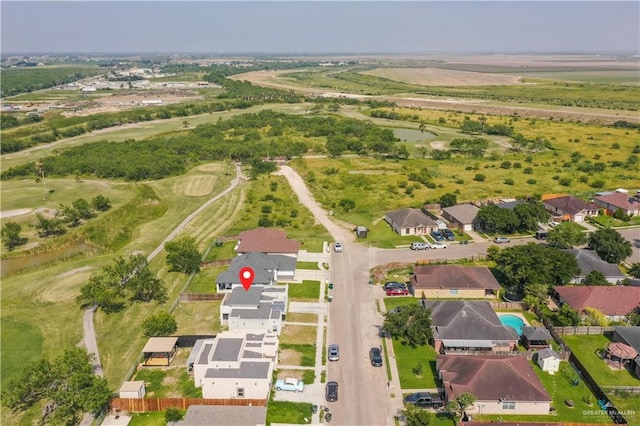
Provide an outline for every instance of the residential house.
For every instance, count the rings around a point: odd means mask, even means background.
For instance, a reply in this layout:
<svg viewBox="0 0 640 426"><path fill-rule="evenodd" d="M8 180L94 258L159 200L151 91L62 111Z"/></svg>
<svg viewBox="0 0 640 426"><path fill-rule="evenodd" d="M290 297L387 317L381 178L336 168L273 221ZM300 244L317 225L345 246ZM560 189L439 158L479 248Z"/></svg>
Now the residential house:
<svg viewBox="0 0 640 426"><path fill-rule="evenodd" d="M407 208L388 212L385 217L385 221L390 225L395 232L402 236L411 235L426 235L438 229L438 224L431 218L418 209L410 208Z"/></svg>
<svg viewBox="0 0 640 426"><path fill-rule="evenodd" d="M542 327L523 326L522 331L521 340L523 345L528 349L543 349L548 347L553 338L549 332L546 328Z"/></svg>
<svg viewBox="0 0 640 426"><path fill-rule="evenodd" d="M277 335L261 331L249 332L245 330L234 332L222 332L214 339L198 340L193 352L197 351L193 366L194 382L196 387L202 387L203 398L224 399L246 398L251 399L267 399L269 395L278 348L278 339Z"/></svg>
<svg viewBox="0 0 640 426"><path fill-rule="evenodd" d="M559 356L556 352L549 348L545 348L537 353L537 364L540 366L541 370L547 372L552 375L559 371L560 361L561 361Z"/></svg>
<svg viewBox="0 0 640 426"><path fill-rule="evenodd" d="M298 252L300 248L300 243L294 240L288 239L285 231L261 227L256 229L245 231L238 235L239 242L235 250L240 254L259 253L282 255L297 258Z"/></svg>
<svg viewBox="0 0 640 426"><path fill-rule="evenodd" d="M544 199L543 202L544 207L551 213L552 220L557 222L566 221L581 222L585 221L587 217L596 216L598 215L598 208L595 204L586 202L574 196L561 196L559 197Z"/></svg>
<svg viewBox="0 0 640 426"><path fill-rule="evenodd" d="M452 223L457 224L462 231L470 231L475 229L475 220L479 210L478 207L471 204L459 204L457 205L444 208L442 215L445 219Z"/></svg>
<svg viewBox="0 0 640 426"><path fill-rule="evenodd" d="M487 267L452 265L422 265L414 267L414 273L411 277L411 291L415 297L438 298L495 298L501 286Z"/></svg>
<svg viewBox="0 0 640 426"><path fill-rule="evenodd" d="M640 306L640 287L624 286L555 286L554 289L558 296L558 301L561 305L566 303L573 309L581 312L587 307L596 309L603 313L605 317L608 321L620 321L628 314Z"/></svg>
<svg viewBox="0 0 640 426"><path fill-rule="evenodd" d="M563 251L571 254L575 257L581 272L578 276L573 277L570 283L583 283L588 274L593 271L597 271L602 273L610 284L616 284L627 278L620 270L617 264L612 264L602 260L594 250L580 249L567 249Z"/></svg>
<svg viewBox="0 0 640 426"><path fill-rule="evenodd" d="M503 325L488 301L448 300L424 300L420 303L427 309L431 310L431 318L435 350L440 353L454 353L462 351L485 351L500 352L516 350L519 337L515 330Z"/></svg>
<svg viewBox="0 0 640 426"><path fill-rule="evenodd" d="M220 314L221 324L228 326L230 331L251 330L259 330L275 333L279 335L282 328L286 312L288 286L273 286L269 287L253 286L247 290L242 287L235 287L231 292L226 294L220 307Z"/></svg>
<svg viewBox="0 0 640 426"><path fill-rule="evenodd" d="M638 353L640 353L640 326L614 326L613 341L616 342L620 342L625 344L631 347ZM635 372L636 377L640 378L640 355L633 360L633 368Z"/></svg>
<svg viewBox="0 0 640 426"><path fill-rule="evenodd" d="M219 291L232 290L233 288L241 286L239 275L240 270L245 267L251 267L254 272L253 286L268 286L276 284L280 280L292 280L295 274L296 258L284 255L271 255L253 252L252 253L244 254L233 258L227 270L219 275L216 280Z"/></svg>
<svg viewBox="0 0 640 426"><path fill-rule="evenodd" d="M502 199L496 204L495 204L497 207L510 210L514 210L515 207L519 205L527 203L526 202L526 201L522 199Z"/></svg>
<svg viewBox="0 0 640 426"><path fill-rule="evenodd" d="M636 216L640 214L640 190L636 191L636 195L629 195L627 190L619 189L614 192L606 192L598 193L593 199L594 204L605 210L606 214L611 215L618 209L622 209L628 216Z"/></svg>
<svg viewBox="0 0 640 426"><path fill-rule="evenodd" d="M523 356L479 355L475 356L463 355L438 355L436 362L436 369L443 384L446 400L450 401L456 399L461 393L472 393L476 398L474 405L467 410L467 414L483 415L488 414L511 415L548 415L550 411L552 400L534 371L529 361Z"/></svg>
<svg viewBox="0 0 640 426"><path fill-rule="evenodd" d="M221 406L199 405L190 405L183 420L176 423L179 426L200 426L223 425L246 426L266 426L266 406Z"/></svg>

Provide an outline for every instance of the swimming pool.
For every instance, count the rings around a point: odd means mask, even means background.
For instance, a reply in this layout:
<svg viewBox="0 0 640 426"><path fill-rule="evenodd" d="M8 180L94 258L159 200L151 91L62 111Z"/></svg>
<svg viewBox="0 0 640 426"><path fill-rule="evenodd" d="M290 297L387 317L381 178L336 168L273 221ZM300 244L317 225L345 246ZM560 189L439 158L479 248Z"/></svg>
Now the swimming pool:
<svg viewBox="0 0 640 426"><path fill-rule="evenodd" d="M514 315L504 314L506 315L500 315L499 318L502 324L510 327L514 329L518 334L518 335L522 335L522 328L525 324L523 320L519 317Z"/></svg>

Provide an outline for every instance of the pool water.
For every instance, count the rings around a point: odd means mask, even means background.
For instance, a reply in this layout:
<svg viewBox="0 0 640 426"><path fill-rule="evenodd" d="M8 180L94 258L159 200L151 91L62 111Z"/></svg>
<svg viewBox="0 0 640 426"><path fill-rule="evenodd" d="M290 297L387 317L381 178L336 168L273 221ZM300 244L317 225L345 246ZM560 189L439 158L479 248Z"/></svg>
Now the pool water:
<svg viewBox="0 0 640 426"><path fill-rule="evenodd" d="M522 335L522 328L525 324L523 320L519 317L512 315L505 314L498 317L503 325L508 326L512 328L517 332L519 336Z"/></svg>

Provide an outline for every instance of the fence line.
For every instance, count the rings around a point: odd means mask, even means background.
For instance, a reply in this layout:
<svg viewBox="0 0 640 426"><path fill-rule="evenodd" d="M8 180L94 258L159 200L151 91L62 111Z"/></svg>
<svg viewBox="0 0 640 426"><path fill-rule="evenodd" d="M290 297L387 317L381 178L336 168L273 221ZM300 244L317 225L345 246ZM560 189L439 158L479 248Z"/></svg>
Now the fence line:
<svg viewBox="0 0 640 426"><path fill-rule="evenodd" d="M185 411L190 405L237 406L266 406L268 400L264 399L216 399L194 398L113 398L110 402L111 411L132 413L137 412L141 412L164 411L168 408L177 408Z"/></svg>
<svg viewBox="0 0 640 426"><path fill-rule="evenodd" d="M552 327L559 335L600 335L604 334L613 333L615 327L611 326L566 326L562 327Z"/></svg>
<svg viewBox="0 0 640 426"><path fill-rule="evenodd" d="M215 301L222 300L226 294L223 293L180 293L179 298L179 302L183 303L205 301Z"/></svg>
<svg viewBox="0 0 640 426"><path fill-rule="evenodd" d="M201 268L210 268L230 265L232 259L226 259L224 260L218 260L206 262L202 262L200 265Z"/></svg>

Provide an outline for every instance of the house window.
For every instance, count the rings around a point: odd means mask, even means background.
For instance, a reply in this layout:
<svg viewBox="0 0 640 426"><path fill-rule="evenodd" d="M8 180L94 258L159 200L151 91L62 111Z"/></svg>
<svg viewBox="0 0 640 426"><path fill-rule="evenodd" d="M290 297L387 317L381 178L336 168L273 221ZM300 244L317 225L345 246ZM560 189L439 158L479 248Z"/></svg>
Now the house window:
<svg viewBox="0 0 640 426"><path fill-rule="evenodd" d="M515 410L515 402L503 402L502 404L502 408L505 410Z"/></svg>
<svg viewBox="0 0 640 426"><path fill-rule="evenodd" d="M227 313L223 314L223 320L228 320L229 318L229 314L225 314Z"/></svg>
<svg viewBox="0 0 640 426"><path fill-rule="evenodd" d="M458 295L458 289L450 289L449 292L450 295Z"/></svg>
<svg viewBox="0 0 640 426"><path fill-rule="evenodd" d="M237 388L237 397L240 398L244 398L245 396L245 389L243 388Z"/></svg>
<svg viewBox="0 0 640 426"><path fill-rule="evenodd" d="M405 228L405 232L406 234L410 234L411 233L410 230L411 232L410 228Z"/></svg>

